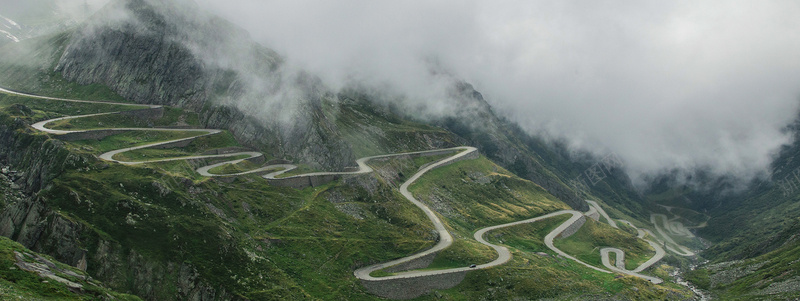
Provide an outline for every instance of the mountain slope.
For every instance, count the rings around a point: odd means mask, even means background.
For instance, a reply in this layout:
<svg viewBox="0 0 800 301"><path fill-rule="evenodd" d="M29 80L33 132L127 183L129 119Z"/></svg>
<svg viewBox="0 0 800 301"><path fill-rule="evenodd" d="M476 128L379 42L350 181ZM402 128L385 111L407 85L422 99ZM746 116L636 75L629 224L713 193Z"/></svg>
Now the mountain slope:
<svg viewBox="0 0 800 301"><path fill-rule="evenodd" d="M10 19L0 15L0 45L12 42L18 42L22 39L17 36L22 36L22 32L23 28L16 22Z"/></svg>
<svg viewBox="0 0 800 301"><path fill-rule="evenodd" d="M467 213L479 207L498 207L477 212L501 213L488 220L474 216L447 216L460 237L468 237L474 224L511 221L556 208L586 209L583 197L602 198L618 210L609 213L646 224L643 209L618 165L589 157L578 157L529 135L497 115L473 86L454 79L451 96L461 103L454 117L424 120L375 100L379 98L361 90L332 91L313 75L285 70L281 57L257 44L227 22L202 14L192 3L181 1L130 0L116 2L76 29L3 47L0 84L35 93L86 99L111 99L142 103L175 105L159 117L100 119L87 124L110 127L166 125L226 129L236 141L208 141L136 154L140 156L221 152L230 147L247 147L266 153L264 160L281 159L300 164L302 170L340 170L354 164L355 157L476 144L489 159L463 166L444 182L453 187L469 182L470 196L499 195L503 200L485 198L462 202L441 196L455 194L444 186L428 194L429 201ZM7 206L0 215L0 233L70 265L82 266L112 287L150 300L173 299L214 300L251 299L374 299L351 274L355 268L411 254L436 243L425 216L396 192L395 181L426 163L405 158L394 161L377 173L300 190L271 186L256 175L227 178L205 178L195 172L196 167L212 162L179 161L130 167L101 161L97 157L106 147L156 141L159 135L118 134L94 139L63 141L32 130L29 125L52 117L121 109L113 106L64 105L0 93L0 162L14 169L14 180L26 194L23 200ZM582 278L586 271L555 258L522 252L509 280L522 289L487 290L497 286L495 278L507 276L505 268L471 273L463 288L444 292L452 299L492 298L491 291L513 298L542 288L525 280L533 275L551 276L555 289L540 291L540 296L579 296L563 283L575 284L593 294L612 292L620 296L683 297L678 286L652 287L638 280L593 274L591 281ZM465 241L435 263L442 266L485 260L488 252ZM570 182L598 165L607 177L580 190ZM527 261L537 261L537 269L529 271L521 267Z"/></svg>

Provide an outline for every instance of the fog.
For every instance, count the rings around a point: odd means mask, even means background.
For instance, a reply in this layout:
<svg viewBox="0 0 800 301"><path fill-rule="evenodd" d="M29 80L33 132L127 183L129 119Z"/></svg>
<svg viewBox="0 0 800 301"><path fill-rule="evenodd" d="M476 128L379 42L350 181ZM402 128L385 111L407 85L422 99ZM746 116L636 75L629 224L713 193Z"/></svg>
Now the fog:
<svg viewBox="0 0 800 301"><path fill-rule="evenodd" d="M407 105L425 104L433 115L452 114L457 111L447 100L442 78L430 72L433 68L472 83L501 115L510 117L531 133L565 141L575 150L587 151L602 156L613 153L624 160L624 166L635 181L667 171L681 170L686 176L699 169L744 180L768 175L768 168L778 148L792 139L783 129L797 116L800 90L800 5L797 1L511 1L351 1L197 0L201 7L246 29L256 41L282 54L290 70L308 70L334 89L356 84L384 91L389 95L403 95ZM34 6L49 7L78 19L109 1L105 0L52 0L18 1L0 0L0 15L13 16Z"/></svg>
<svg viewBox="0 0 800 301"><path fill-rule="evenodd" d="M450 72L474 85L500 113L511 117L532 133L566 140L574 148L600 154L617 153L634 179L674 169L690 171L703 167L718 175L731 175L743 179L764 175L778 147L792 141L782 129L796 117L800 95L800 26L800 4L796 1L435 1L279 1L245 0L225 1L199 0L200 5L246 28L255 39L283 54L290 62L322 76L328 84L338 87L354 82L387 85L422 102L435 102L440 98L432 85L429 62L433 59Z"/></svg>
<svg viewBox="0 0 800 301"><path fill-rule="evenodd" d="M60 22L67 21L81 21L103 6L111 0L0 0L0 15L22 22L31 23L37 25L51 21L56 21Z"/></svg>

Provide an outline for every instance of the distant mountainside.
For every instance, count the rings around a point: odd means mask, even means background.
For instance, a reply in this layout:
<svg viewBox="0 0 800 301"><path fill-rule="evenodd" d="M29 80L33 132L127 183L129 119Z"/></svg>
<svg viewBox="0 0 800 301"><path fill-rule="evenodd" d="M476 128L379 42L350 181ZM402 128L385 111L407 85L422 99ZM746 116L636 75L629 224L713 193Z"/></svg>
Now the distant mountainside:
<svg viewBox="0 0 800 301"><path fill-rule="evenodd" d="M0 45L11 42L19 42L21 38L24 38L24 31L23 27L16 22L8 18L4 17L0 14Z"/></svg>
<svg viewBox="0 0 800 301"><path fill-rule="evenodd" d="M800 274L800 255L797 251L800 245L800 167L800 117L786 129L794 134L794 143L781 148L771 166L771 178L753 181L747 188L736 187L727 180L700 176L695 181L703 184L694 187L671 185L667 177L661 178L647 196L661 204L693 209L708 217L702 226L695 231L708 242L708 248L700 254L711 261L693 272L690 279L705 289L710 290L722 299L748 300L755 297L770 299L792 299L800 296L798 281Z"/></svg>
<svg viewBox="0 0 800 301"><path fill-rule="evenodd" d="M613 217L648 226L649 208L623 171L624 162L612 155L596 158L525 133L518 125L497 115L475 87L457 78L451 78L448 96L458 104L451 115L429 119L382 100L372 90L350 87L337 92L311 73L290 68L276 52L253 42L247 33L228 22L202 11L190 0L116 0L87 20L58 32L0 45L0 86L50 96L168 105L163 117L145 120L112 120L147 125L162 122L171 126L224 129L231 136L222 142L210 138L169 152L221 151L215 143L236 149L249 148L266 154L265 161L291 161L305 171L346 169L365 156L471 145L486 157L474 166L458 167L462 175L431 186L431 199L467 238L471 225L486 223L486 219L511 222L522 212L539 212L542 199L582 211L589 209L584 199L601 199ZM133 168L104 162L91 152L96 148L151 139L150 135L121 138L117 141L63 142L29 130L31 123L62 114L85 114L94 108L48 104L32 109L19 97L0 94L0 163L9 166L11 178L25 196L17 200L1 199L0 232L37 252L46 253L67 264L84 267L113 288L149 299L230 300L308 299L312 298L371 299L352 276L353 269L381 259L398 258L435 241L426 221L394 189L397 182L427 162L403 157L375 175L302 190L270 186L257 176L217 179L197 178L194 161ZM484 288L500 286L494 278L514 279L521 289L517 293L512 284L503 284L502 293L511 298L529 291L555 295L576 293L572 284L599 294L608 288L618 295L683 298L673 291L607 275L595 282L584 279L580 271L551 256L532 255L524 260L545 264L540 272L551 276L546 288L525 280L525 267L467 280L475 291L449 293L460 296L490 298ZM462 184L474 191L475 202L459 203L448 198L452 188ZM459 245L453 253L461 265L484 254ZM503 206L488 203L484 195L504 195ZM485 219L458 212L491 212Z"/></svg>
<svg viewBox="0 0 800 301"><path fill-rule="evenodd" d="M68 6L69 2L53 0L30 0L7 7L0 8L0 45L17 42L31 38L63 31L87 18L91 12L87 5L76 2L72 2L74 6ZM70 11L72 13L65 13L64 10Z"/></svg>
<svg viewBox="0 0 800 301"><path fill-rule="evenodd" d="M57 60L53 69L57 75L68 81L106 86L124 98L138 102L181 106L199 112L205 126L229 129L246 145L265 151L275 157L301 161L317 168L340 169L352 164L358 154L352 146L370 137L352 137L351 141L332 138L343 136L347 129L338 128L336 117L322 111L326 104L343 99L361 98L379 106L385 105L369 100L377 98L359 90L333 91L313 75L285 70L282 58L273 51L253 42L247 33L226 21L204 13L191 1L130 0L112 3L70 34L44 41L33 47L54 49L50 57ZM586 195L576 194L570 184L601 159L575 158L564 148L554 148L542 140L530 136L511 122L498 117L472 86L454 78L450 95L462 104L452 115L432 122L465 139L462 143L475 144L492 158L521 175L538 183L578 209L587 209L582 201ZM641 199L633 190L621 169L604 170L604 180L585 192L607 199L611 204L624 204L628 214L642 216ZM454 142L452 138L440 137L432 140L421 136L413 144L429 148ZM17 73L13 76L21 90L36 91L29 80L20 83L19 78L31 78ZM394 111L406 118L428 123L402 111ZM385 151L397 150L398 146L382 145ZM10 66L26 60L14 58ZM35 61L44 61L40 56Z"/></svg>

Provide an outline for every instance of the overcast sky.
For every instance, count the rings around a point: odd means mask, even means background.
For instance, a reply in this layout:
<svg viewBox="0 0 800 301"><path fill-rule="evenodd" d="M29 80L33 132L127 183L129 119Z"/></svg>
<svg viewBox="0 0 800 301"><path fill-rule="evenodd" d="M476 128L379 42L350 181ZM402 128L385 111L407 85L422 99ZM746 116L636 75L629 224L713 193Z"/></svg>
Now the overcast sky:
<svg viewBox="0 0 800 301"><path fill-rule="evenodd" d="M777 147L791 141L780 130L797 115L800 88L800 1L681 1L505 1L435 0L413 1L340 0L334 1L302 0L197 0L203 7L249 30L256 40L284 55L290 63L318 74L334 89L354 80L389 85L421 101L436 101L425 62L434 59L457 76L471 82L497 110L512 117L532 133L543 132L566 139L575 147L602 155L613 151L625 160L627 169L635 177L676 168L710 167L719 174L732 174L746 178L766 169Z"/></svg>
<svg viewBox="0 0 800 301"><path fill-rule="evenodd" d="M0 16L15 19L19 22L26 21L30 18L37 23L44 22L44 17L52 17L52 13L56 12L62 17L73 19L77 21L86 17L91 13L97 10L110 1L108 0L0 0Z"/></svg>
<svg viewBox="0 0 800 301"><path fill-rule="evenodd" d="M623 158L633 176L677 168L711 167L715 172L748 177L766 169L777 147L790 141L780 130L796 116L800 92L800 1L461 1L400 1L348 0L330 1L198 0L205 7L248 29L258 41L284 54L289 60L324 76L334 87L350 79L387 81L411 94L425 97L425 58L435 58L457 75L473 83L498 110L511 115L532 133L544 130L555 136L565 138L574 146L600 154L614 152Z"/></svg>

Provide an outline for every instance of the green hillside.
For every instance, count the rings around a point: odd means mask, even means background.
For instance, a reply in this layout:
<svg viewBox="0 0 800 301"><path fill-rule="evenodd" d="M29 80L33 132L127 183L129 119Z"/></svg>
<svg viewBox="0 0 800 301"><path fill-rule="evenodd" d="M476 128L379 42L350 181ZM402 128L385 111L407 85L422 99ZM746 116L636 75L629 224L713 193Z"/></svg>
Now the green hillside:
<svg viewBox="0 0 800 301"><path fill-rule="evenodd" d="M9 182L0 213L0 233L23 246L71 266L84 266L87 274L105 284L84 294L90 299L103 293L124 292L146 300L379 300L353 272L359 268L411 255L434 246L439 239L426 215L399 192L399 186L424 167L453 155L400 156L370 161L373 173L338 178L298 189L272 185L258 173L232 177L206 177L197 172L199 167L248 156L154 162L129 166L97 158L107 151L202 135L187 128L221 129L220 133L198 138L181 145L139 149L115 155L113 160L146 160L195 156L245 150L262 153L263 157L217 167L211 173L237 173L262 167L270 161L295 163L298 168L282 177L316 172L350 170L358 157L465 146L477 146L479 155L431 170L412 185L409 190L440 217L455 243L436 255L424 271L464 268L493 261L498 253L472 238L475 232L486 227L528 219L561 210L587 211L586 199L598 199L613 218L629 220L639 227L650 227L648 208L618 164L601 158L571 153L563 146L532 137L511 122L499 117L471 85L455 80L452 95L475 109L458 118L423 120L382 101L379 96L355 88L333 91L311 74L282 74L283 59L271 50L254 43L224 20L199 21L171 10L174 4L132 0L132 17L148 25L142 33L129 27L101 28L88 34L81 25L58 34L1 46L0 87L46 96L120 102L115 104L66 102L0 93L0 169ZM567 300L599 298L677 300L692 298L688 289L672 282L670 265L657 265L645 272L668 280L656 286L643 279L596 271L557 255L543 244L543 237L567 219L559 217L491 232L485 238L509 248L514 257L505 265L469 271L459 285L423 294L418 300L505 300L547 298ZM618 230L590 220L572 237L556 241L566 252L600 267L598 247L612 246L624 249L630 269L653 255L649 246L632 231ZM36 130L30 125L53 118L144 109L139 104L165 104L160 115L112 114L52 122L47 128L66 131L124 128L142 128L70 140ZM235 103L239 100L263 100L281 96L275 91L251 91L242 83L250 79L272 81L276 89L299 89L296 97L284 104L296 109L291 116L276 116ZM198 45L211 48L237 41L242 49L214 49L248 61L249 72L206 64L179 40L186 36L198 37ZM28 274L24 283L9 284L9 296L70 299L74 296L53 284L33 284ZM605 179L585 186L587 169L602 167ZM0 283L15 282L13 273L0 276ZM665 261L679 266L686 262L669 256ZM378 270L374 277L393 274ZM22 247L6 240L11 249ZM96 16L101 22L108 10Z"/></svg>

